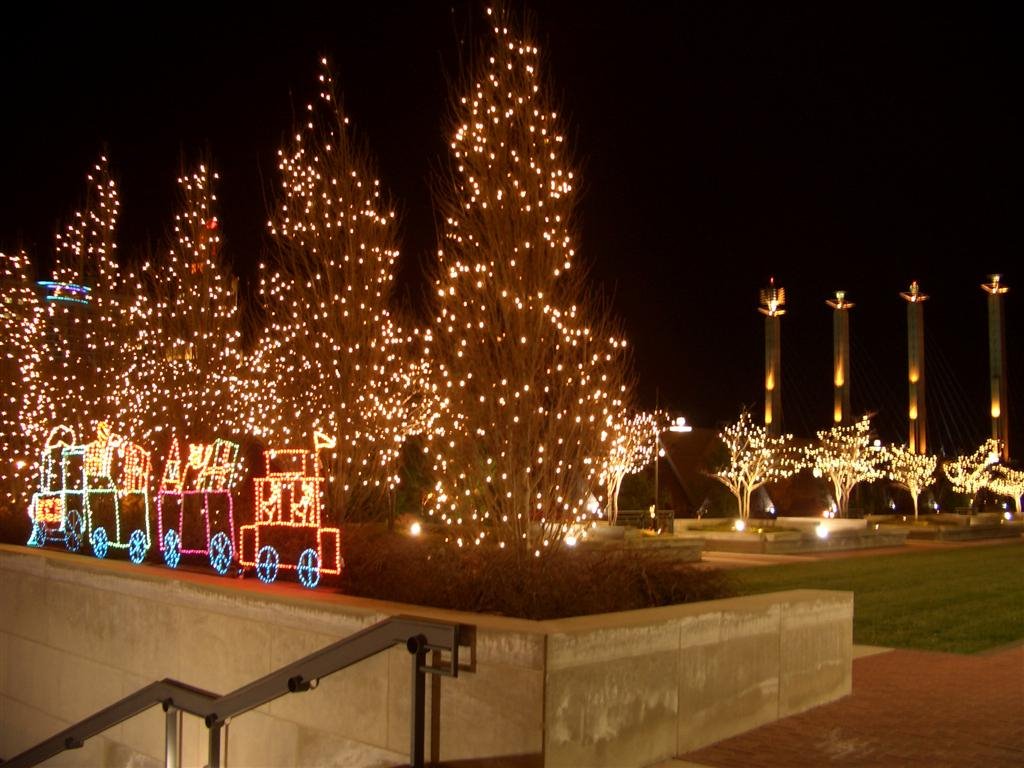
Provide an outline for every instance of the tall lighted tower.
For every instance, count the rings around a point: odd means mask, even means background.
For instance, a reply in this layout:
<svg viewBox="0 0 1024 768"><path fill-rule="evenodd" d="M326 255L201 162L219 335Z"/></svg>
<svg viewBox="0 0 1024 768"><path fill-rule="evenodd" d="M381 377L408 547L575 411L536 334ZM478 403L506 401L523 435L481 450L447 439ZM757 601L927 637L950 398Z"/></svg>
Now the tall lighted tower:
<svg viewBox="0 0 1024 768"><path fill-rule="evenodd" d="M1001 274L989 275L990 282L980 286L988 293L989 339L989 349L991 392L990 414L992 422L991 436L1000 442L1000 452L1003 460L1009 460L1008 435L1009 428L1007 394L1007 364L1003 296L1010 288L1001 282Z"/></svg>
<svg viewBox="0 0 1024 768"><path fill-rule="evenodd" d="M909 404L908 409L909 422L908 446L911 451L920 454L926 453L925 361L923 315L923 303L929 297L921 292L917 281L912 281L908 292L901 292L900 296L907 301L908 367Z"/></svg>
<svg viewBox="0 0 1024 768"><path fill-rule="evenodd" d="M853 303L845 299L845 291L835 291L835 298L825 301L833 310L833 332L834 364L833 368L834 402L833 421L837 424L852 424L850 388L849 310L854 307Z"/></svg>
<svg viewBox="0 0 1024 768"><path fill-rule="evenodd" d="M781 377L781 333L780 318L785 312L785 288L775 286L773 277L768 288L761 289L759 311L766 316L765 325L765 425L770 435L777 436L781 434L782 422Z"/></svg>

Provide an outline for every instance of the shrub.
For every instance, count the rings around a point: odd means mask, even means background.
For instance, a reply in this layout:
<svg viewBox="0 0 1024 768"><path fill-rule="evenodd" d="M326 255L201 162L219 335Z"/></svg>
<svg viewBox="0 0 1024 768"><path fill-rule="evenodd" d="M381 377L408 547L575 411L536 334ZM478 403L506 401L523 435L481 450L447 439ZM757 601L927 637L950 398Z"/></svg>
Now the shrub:
<svg viewBox="0 0 1024 768"><path fill-rule="evenodd" d="M599 550L565 548L544 558L523 558L508 550L483 545L457 549L435 537L412 538L399 533L389 533L378 525L349 525L342 532L342 546L346 564L340 580L340 590L346 594L441 608L498 614L537 620L637 609L725 597L733 593L731 584L720 571L671 562L661 554L640 549Z"/></svg>

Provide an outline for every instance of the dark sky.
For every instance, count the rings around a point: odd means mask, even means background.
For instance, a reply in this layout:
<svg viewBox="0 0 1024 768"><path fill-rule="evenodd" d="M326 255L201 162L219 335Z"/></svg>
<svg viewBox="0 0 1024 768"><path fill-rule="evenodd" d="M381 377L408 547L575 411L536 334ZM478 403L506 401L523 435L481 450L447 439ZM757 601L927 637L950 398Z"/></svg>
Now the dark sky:
<svg viewBox="0 0 1024 768"><path fill-rule="evenodd" d="M948 11L925 4L811 4L800 10L714 2L605 4L568 2L531 5L552 84L571 122L570 138L582 163L581 255L632 339L643 401L673 408L703 427L734 417L743 403L760 408L764 334L756 294L772 274L788 290L789 312L783 319L783 389L787 429L805 434L828 425L831 413L831 317L823 301L838 288L853 298L853 406L877 412L883 438L905 439L905 306L897 294L916 278L933 298L925 306L932 446L961 451L987 435L987 315L980 281L999 270L1013 289L1007 297L1012 433L1018 454L1024 450L1022 300L1021 52L1015 19L973 2ZM402 289L415 303L426 290L421 266L434 256L435 232L429 180L445 159L446 78L456 74L467 44L482 30L482 15L475 4L423 2L334 3L329 11L285 3L280 11L156 9L153 22L122 11L38 12L23 23L6 25L0 52L6 184L0 185L0 246L49 258L53 232L81 198L83 176L105 142L122 192L122 255L163 240L170 224L180 154L209 149L222 178L219 193L227 250L244 275L262 255L266 196L275 180L274 153L311 91L317 56L330 55L353 127L370 145L403 220Z"/></svg>

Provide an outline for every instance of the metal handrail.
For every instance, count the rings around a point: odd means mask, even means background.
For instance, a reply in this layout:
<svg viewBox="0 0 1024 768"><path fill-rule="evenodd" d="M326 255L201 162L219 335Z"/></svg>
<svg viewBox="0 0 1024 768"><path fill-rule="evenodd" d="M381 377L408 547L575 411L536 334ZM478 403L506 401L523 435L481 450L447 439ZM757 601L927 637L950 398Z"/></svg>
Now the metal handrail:
<svg viewBox="0 0 1024 768"><path fill-rule="evenodd" d="M0 761L5 768L21 768L35 765L65 750L82 747L86 740L158 704L167 712L165 764L169 768L180 768L180 732L182 711L202 718L209 731L208 768L221 768L221 729L228 720L287 694L311 690L320 679L397 645L404 645L413 657L410 760L413 768L422 768L424 759L425 710L425 674L456 677L459 669L458 656L461 625L400 616L386 619L222 696L170 679L153 683L88 717L7 761ZM448 652L447 664L431 666L425 662L429 651Z"/></svg>

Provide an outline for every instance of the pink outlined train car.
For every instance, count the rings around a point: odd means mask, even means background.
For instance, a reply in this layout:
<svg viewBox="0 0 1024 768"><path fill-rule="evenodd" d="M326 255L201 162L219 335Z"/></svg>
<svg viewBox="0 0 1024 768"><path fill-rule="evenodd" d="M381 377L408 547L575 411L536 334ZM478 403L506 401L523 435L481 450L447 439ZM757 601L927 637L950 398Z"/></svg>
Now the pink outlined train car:
<svg viewBox="0 0 1024 768"><path fill-rule="evenodd" d="M176 568L182 555L199 555L208 557L211 567L221 575L227 573L236 551L232 492L238 471L239 444L218 438L211 444L188 444L188 459L182 459L178 438L172 439L157 499L158 542L166 565Z"/></svg>

